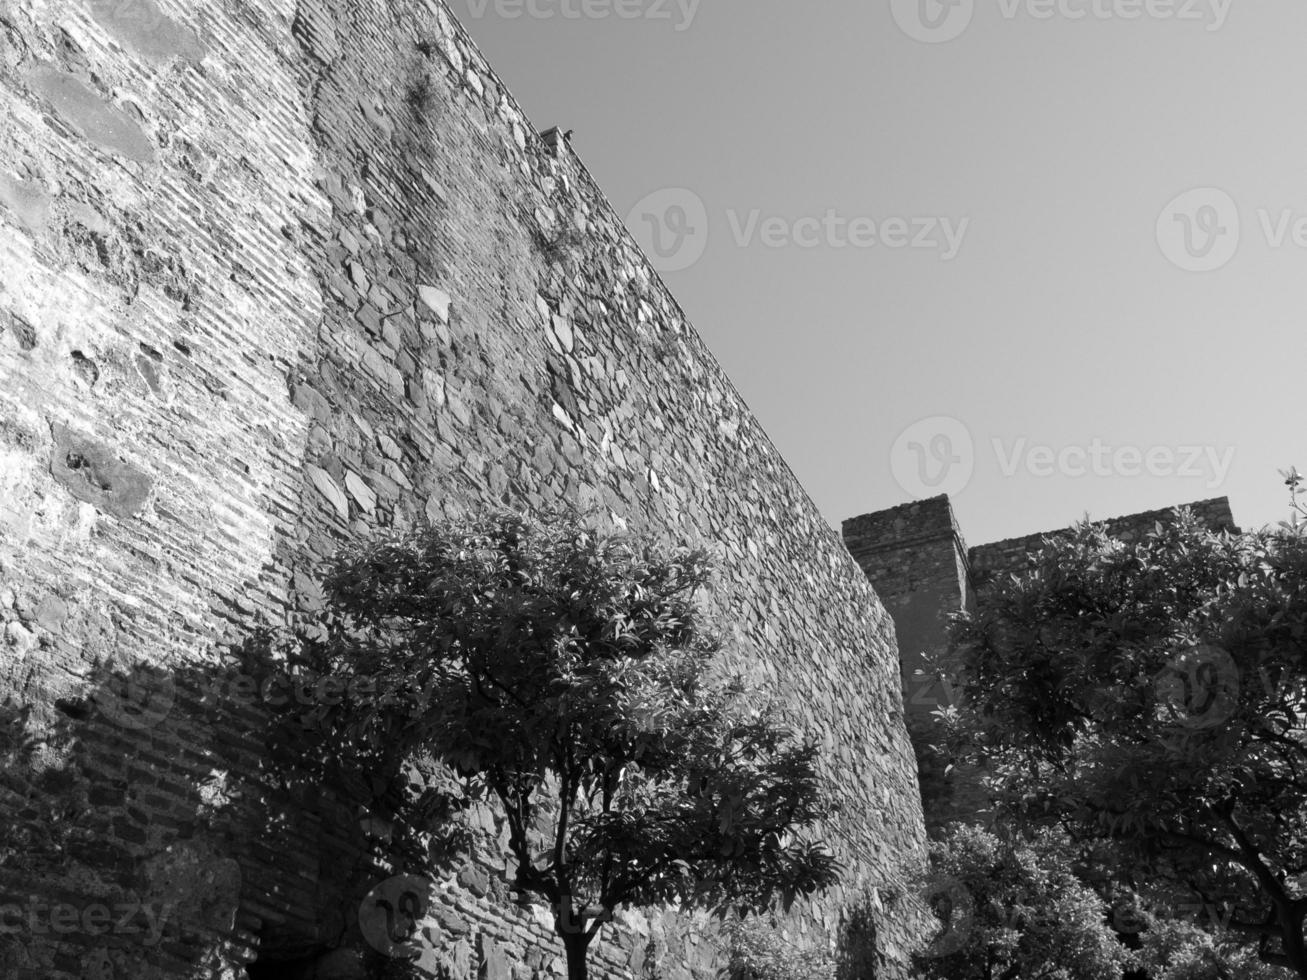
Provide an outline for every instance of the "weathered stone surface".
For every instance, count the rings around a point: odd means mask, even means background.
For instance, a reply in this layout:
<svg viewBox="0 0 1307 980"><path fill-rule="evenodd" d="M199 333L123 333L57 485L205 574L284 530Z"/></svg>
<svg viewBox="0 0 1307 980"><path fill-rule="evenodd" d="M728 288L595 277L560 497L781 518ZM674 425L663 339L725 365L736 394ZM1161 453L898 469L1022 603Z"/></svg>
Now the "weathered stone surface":
<svg viewBox="0 0 1307 980"><path fill-rule="evenodd" d="M153 477L118 457L111 448L60 425L54 432L55 443L50 462L50 471L56 481L62 485L77 499L94 505L97 509L121 519L127 519L140 515L153 485Z"/></svg>
<svg viewBox="0 0 1307 980"><path fill-rule="evenodd" d="M50 197L38 183L18 179L0 172L0 205L9 209L23 226L33 233L39 234L45 231L48 222L50 209Z"/></svg>
<svg viewBox="0 0 1307 980"><path fill-rule="evenodd" d="M482 960L481 970L479 976L481 980L514 980L510 960L498 942L488 937L483 935L481 952Z"/></svg>
<svg viewBox="0 0 1307 980"><path fill-rule="evenodd" d="M55 595L48 595L41 601L36 610L36 620L43 628L52 633L60 632L68 616L68 609L64 600Z"/></svg>
<svg viewBox="0 0 1307 980"><path fill-rule="evenodd" d="M436 314L442 322L448 323L450 306L452 301L448 294L430 285L421 285L419 289L419 295L426 307Z"/></svg>
<svg viewBox="0 0 1307 980"><path fill-rule="evenodd" d="M370 514L375 511L377 503L377 496L367 484L353 471L349 471L346 475L345 482L350 495L356 500L365 512Z"/></svg>
<svg viewBox="0 0 1307 980"><path fill-rule="evenodd" d="M92 15L108 32L136 53L155 63L178 57L197 62L202 58L204 51L193 30L183 26L167 16L153 0L90 0L89 5Z"/></svg>
<svg viewBox="0 0 1307 980"><path fill-rule="evenodd" d="M141 163L152 163L156 155L154 146L136 121L90 89L77 78L49 67L40 67L32 74L31 83L34 90L49 101L61 118L88 140L103 149Z"/></svg>
<svg viewBox="0 0 1307 980"><path fill-rule="evenodd" d="M307 475L313 484L331 503L342 518L349 519L349 505L347 496L338 483L324 470L320 467L310 465L306 469Z"/></svg>

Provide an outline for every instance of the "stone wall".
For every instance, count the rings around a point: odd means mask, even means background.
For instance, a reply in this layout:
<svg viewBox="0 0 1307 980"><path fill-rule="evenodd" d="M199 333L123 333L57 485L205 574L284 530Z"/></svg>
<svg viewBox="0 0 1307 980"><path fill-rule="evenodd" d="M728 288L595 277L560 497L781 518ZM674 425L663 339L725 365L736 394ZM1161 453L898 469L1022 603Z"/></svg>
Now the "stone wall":
<svg viewBox="0 0 1307 980"><path fill-rule="evenodd" d="M894 621L899 646L906 719L915 751L927 829L932 829L952 819L972 819L981 799L965 790L976 785L972 774L947 769L929 747L936 742L934 711L952 702L953 694L947 679L940 679L940 665L947 666L948 632L951 616L968 606L971 598L966 546L947 496L939 496L847 520L842 529L846 546L877 591Z"/></svg>
<svg viewBox="0 0 1307 980"><path fill-rule="evenodd" d="M905 706L909 720L926 720L943 698L932 675L921 673L927 655L939 656L947 646L948 617L969 603L969 586L966 547L947 496L939 496L844 521L842 532L846 546L868 578L895 621L904 687Z"/></svg>
<svg viewBox="0 0 1307 980"><path fill-rule="evenodd" d="M375 876L366 819L312 786L270 794L262 726L278 708L219 665L220 653L258 625L310 618L322 603L314 568L343 542L374 530L489 506L543 507L567 501L618 523L710 544L724 559L714 602L735 633L730 662L751 672L822 743L825 771L842 813L824 832L848 870L841 886L777 923L793 943L833 944L846 910L866 896L875 910L878 977L899 977L913 936L903 895L924 843L916 775L905 732L892 621L579 162L560 141L541 139L446 9L428 0L164 0L9 0L0 6L0 285L0 747L0 973L18 977L239 976L257 958L252 975L294 976L357 932L358 876ZM560 975L561 953L543 912L509 904L500 824L490 811L475 813L476 854L438 886L437 904L421 924L423 972L517 980ZM603 977L712 977L722 958L706 923L664 913L623 916L597 954Z"/></svg>
<svg viewBox="0 0 1307 980"><path fill-rule="evenodd" d="M1161 522L1173 520L1177 510L1187 505L1210 529L1237 532L1228 498L1222 497L1097 522L1112 536L1127 541L1139 540ZM1063 530L1015 538L975 547L969 552L969 563L973 580L980 584L994 576L1019 572L1025 565L1025 555L1041 550L1045 537L1066 534Z"/></svg>

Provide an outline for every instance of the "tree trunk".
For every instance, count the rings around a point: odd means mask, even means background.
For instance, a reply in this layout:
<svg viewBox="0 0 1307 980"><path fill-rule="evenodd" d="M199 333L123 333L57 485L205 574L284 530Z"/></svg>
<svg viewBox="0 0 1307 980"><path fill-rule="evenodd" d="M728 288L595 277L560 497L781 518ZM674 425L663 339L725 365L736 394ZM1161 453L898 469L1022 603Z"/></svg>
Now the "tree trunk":
<svg viewBox="0 0 1307 980"><path fill-rule="evenodd" d="M1307 978L1307 939L1304 935L1303 926L1303 917L1291 907L1282 914L1282 921L1284 922L1283 941L1285 952L1300 977Z"/></svg>
<svg viewBox="0 0 1307 980"><path fill-rule="evenodd" d="M568 980L587 980L587 940L582 932L568 932L562 934L562 940L566 951L568 974Z"/></svg>

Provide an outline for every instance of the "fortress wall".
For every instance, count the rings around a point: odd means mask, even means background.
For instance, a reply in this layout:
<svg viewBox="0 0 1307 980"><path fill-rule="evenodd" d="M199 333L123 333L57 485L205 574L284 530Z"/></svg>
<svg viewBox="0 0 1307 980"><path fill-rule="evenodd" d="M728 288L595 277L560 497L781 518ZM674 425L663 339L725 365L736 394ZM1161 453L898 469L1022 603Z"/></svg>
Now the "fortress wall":
<svg viewBox="0 0 1307 980"><path fill-rule="evenodd" d="M24 928L0 938L0 963L10 976L236 976L247 959L316 954L342 939L356 914L338 877L367 858L338 801L308 795L274 809L254 795L265 760L257 733L271 706L255 698L233 715L205 695L219 651L255 626L311 616L321 603L313 569L344 540L492 504L536 508L569 501L622 523L709 543L724 559L714 601L734 636L732 664L749 670L818 739L841 816L824 832L849 869L843 886L800 908L778 927L792 942L832 942L845 909L868 893L876 912L879 976L899 977L912 936L903 894L921 858L923 832L913 756L905 733L893 626L882 606L570 149L542 140L445 8L427 0L217 0L25 0L0 6L0 243L0 699L7 698L0 805L15 816L0 864L0 894L24 908ZM498 824L482 811L477 854L447 882L425 927L423 969L493 977L558 976L562 958L543 914L509 906ZM709 977L722 959L700 924L664 914L622 917L599 955L604 976ZM140 913L137 931L41 928L28 920L38 899L83 908L94 900L169 910L156 938ZM103 684L108 663L134 670L135 689Z"/></svg>
<svg viewBox="0 0 1307 980"><path fill-rule="evenodd" d="M1208 526L1214 530L1226 530L1237 532L1228 498L1222 497L1203 501L1094 522L1112 536L1128 542L1138 540L1153 530L1157 523L1168 523L1182 506L1187 506ZM994 576L1020 572L1025 567L1026 555L1041 551L1046 537L1066 534L1065 529L996 542L972 548L969 554L971 566L977 585Z"/></svg>

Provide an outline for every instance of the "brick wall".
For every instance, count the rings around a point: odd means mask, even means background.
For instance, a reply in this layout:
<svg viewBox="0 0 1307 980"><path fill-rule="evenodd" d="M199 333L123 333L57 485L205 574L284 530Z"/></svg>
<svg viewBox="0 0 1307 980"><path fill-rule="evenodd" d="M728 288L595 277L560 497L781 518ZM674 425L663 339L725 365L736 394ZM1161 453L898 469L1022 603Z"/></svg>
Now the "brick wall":
<svg viewBox="0 0 1307 980"><path fill-rule="evenodd" d="M622 523L711 544L724 559L714 602L736 635L729 663L747 669L822 741L825 771L842 813L824 832L849 870L843 885L777 923L793 942L833 943L846 908L868 894L876 911L879 976L899 977L913 936L902 895L921 858L922 824L890 617L569 149L541 139L446 9L426 0L216 0L212 3L141 0L25 0L0 5L0 270L0 700L0 804L12 819L0 842L0 973L37 977L241 976L246 961L320 956L356 929L359 888L378 874L359 815L313 787L270 789L261 730L276 706L237 688L218 655L258 624L310 617L322 603L313 569L342 542L380 528L500 504L534 508L568 500ZM437 904L422 923L424 972L520 979L560 975L561 955L544 914L509 904L499 824L489 811L473 814L479 844L471 861L437 884ZM710 977L722 960L707 923L664 913L623 916L598 952L602 976Z"/></svg>

